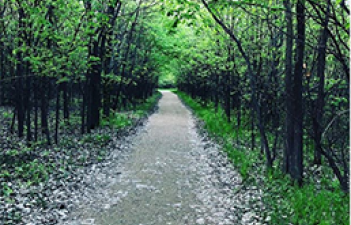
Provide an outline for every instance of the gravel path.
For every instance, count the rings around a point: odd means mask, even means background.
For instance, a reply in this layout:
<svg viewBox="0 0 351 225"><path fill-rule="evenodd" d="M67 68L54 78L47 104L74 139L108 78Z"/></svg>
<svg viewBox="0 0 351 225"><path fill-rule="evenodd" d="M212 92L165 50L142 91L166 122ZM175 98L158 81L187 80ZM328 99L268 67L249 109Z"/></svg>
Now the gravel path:
<svg viewBox="0 0 351 225"><path fill-rule="evenodd" d="M84 196L79 201L79 207L61 224L80 225L86 224L105 225L181 225L209 224L217 225L226 224L259 224L252 221L256 216L253 209L261 206L259 201L251 202L260 199L260 191L254 187L238 192L233 191L240 189L241 181L240 175L236 172L228 161L225 155L221 153L218 146L205 137L198 134L195 126L195 122L190 112L181 102L176 95L170 92L162 92L163 96L159 103L159 110L151 116L145 128L130 140L130 145L126 147L123 158L120 150L116 151L115 160L108 165L95 170L88 176L93 186L86 189Z"/></svg>

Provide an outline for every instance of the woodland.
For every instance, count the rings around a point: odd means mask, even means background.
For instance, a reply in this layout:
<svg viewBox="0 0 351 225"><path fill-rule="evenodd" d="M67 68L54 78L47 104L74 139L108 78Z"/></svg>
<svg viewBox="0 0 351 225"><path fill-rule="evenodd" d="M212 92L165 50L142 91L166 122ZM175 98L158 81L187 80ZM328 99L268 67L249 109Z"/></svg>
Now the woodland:
<svg viewBox="0 0 351 225"><path fill-rule="evenodd" d="M112 139L111 133L139 123L154 107L159 97L158 88L172 88L204 123L205 127L223 147L248 184L261 183L268 194L265 204L269 210L270 224L289 224L283 218L293 218L290 224L349 224L349 101L350 9L348 1L338 0L153 0L0 0L0 224L20 224L21 216L14 210L7 210L9 205L16 205L16 191L45 183L54 175L58 179L64 179L66 172L103 160L105 153L98 150ZM45 201L41 200L36 203L45 208Z"/></svg>

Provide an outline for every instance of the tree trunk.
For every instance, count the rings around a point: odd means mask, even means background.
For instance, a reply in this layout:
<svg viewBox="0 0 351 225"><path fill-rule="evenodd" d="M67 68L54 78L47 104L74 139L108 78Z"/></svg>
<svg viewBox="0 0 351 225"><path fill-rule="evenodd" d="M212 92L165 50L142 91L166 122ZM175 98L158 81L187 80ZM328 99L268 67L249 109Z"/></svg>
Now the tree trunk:
<svg viewBox="0 0 351 225"><path fill-rule="evenodd" d="M294 101L294 96L292 90L292 71L293 65L292 67L293 59L292 55L293 53L293 24L291 6L290 0L285 0L284 3L286 10L286 16L287 28L286 41L285 64L285 74L286 104L286 140L283 153L283 167L282 169L284 173L290 173L291 153L294 147L294 123L293 106L292 102Z"/></svg>
<svg viewBox="0 0 351 225"><path fill-rule="evenodd" d="M31 123L31 96L31 79L28 72L29 68L29 63L26 63L26 84L26 114L27 112L26 119L27 137L27 142L29 146L32 140Z"/></svg>
<svg viewBox="0 0 351 225"><path fill-rule="evenodd" d="M264 126L262 123L262 119L260 113L260 107L257 100L256 94L256 87L257 83L255 73L254 75L252 64L249 57L246 53L243 47L241 42L234 33L230 31L230 30L215 14L209 7L208 3L204 0L202 0L202 2L207 10L211 15L212 17L223 29L231 38L236 44L238 48L239 53L241 54L244 59L247 66L248 74L249 76L251 97L252 101L252 110L256 113L257 119L257 126L259 130L260 134L263 139L265 149L266 159L266 164L268 168L272 167L273 163L272 159Z"/></svg>
<svg viewBox="0 0 351 225"><path fill-rule="evenodd" d="M292 178L302 185L303 173L303 105L302 92L303 70L304 57L305 45L305 0L298 0L296 7L297 27L296 53L296 60L294 76L293 85L294 83L293 89L294 99L293 103L294 111L294 146L292 154L292 168L291 174Z"/></svg>
<svg viewBox="0 0 351 225"><path fill-rule="evenodd" d="M24 133L24 121L25 115L23 103L23 91L22 70L22 66L20 61L19 64L17 66L17 73L18 79L17 77L16 96L17 96L16 101L17 110L18 128L18 135L19 137L23 137ZM20 57L21 56L17 57L20 58Z"/></svg>
<svg viewBox="0 0 351 225"><path fill-rule="evenodd" d="M88 96L87 107L88 105L88 110L87 117L88 115L87 124L87 128L88 134L92 130L99 126L100 120L101 97L101 59L90 63L92 64L87 73L87 78L88 84L86 93ZM93 46L89 48L90 53L90 57L99 58L100 54L99 53L99 45L98 41L93 41Z"/></svg>
<svg viewBox="0 0 351 225"><path fill-rule="evenodd" d="M17 78L16 95L17 96L16 100L18 124L18 135L19 137L23 137L24 133L24 121L25 117L23 95L24 97L23 88L23 63L22 58L23 60L23 55L22 51L18 50L18 52L16 55L17 61L18 59L17 66L16 74ZM23 45L24 36L23 31L24 33L24 11L22 7L20 5L19 12L19 37L21 37L21 42L20 40L19 46Z"/></svg>
<svg viewBox="0 0 351 225"><path fill-rule="evenodd" d="M322 156L321 150L322 126L324 113L325 97L324 84L325 86L325 73L326 55L326 51L328 39L328 32L329 14L330 6L331 2L328 0L328 4L325 19L321 33L321 37L319 46L318 50L317 73L317 77L319 78L318 87L318 92L315 109L314 107L315 113L313 119L314 137L315 144L314 157L314 163L317 165L321 165L321 154Z"/></svg>
<svg viewBox="0 0 351 225"><path fill-rule="evenodd" d="M38 90L36 90L40 87L39 86L38 84L39 80L35 79L34 96L34 112L35 110L34 115L34 139L36 143L38 140Z"/></svg>
<svg viewBox="0 0 351 225"><path fill-rule="evenodd" d="M46 90L49 90L47 78L43 76L42 81L41 102L41 120L42 132L46 137L48 146L49 145L51 144L49 127L48 124L48 104L46 99L48 98L49 99L50 97L49 92L48 94Z"/></svg>
<svg viewBox="0 0 351 225"><path fill-rule="evenodd" d="M55 143L58 144L58 139L59 125L60 103L60 90L61 92L60 84L57 89L56 104L56 110L55 127Z"/></svg>
<svg viewBox="0 0 351 225"><path fill-rule="evenodd" d="M67 82L65 82L62 84L63 98L63 104L64 118L66 122L69 122L69 102L68 89L67 85L68 86Z"/></svg>

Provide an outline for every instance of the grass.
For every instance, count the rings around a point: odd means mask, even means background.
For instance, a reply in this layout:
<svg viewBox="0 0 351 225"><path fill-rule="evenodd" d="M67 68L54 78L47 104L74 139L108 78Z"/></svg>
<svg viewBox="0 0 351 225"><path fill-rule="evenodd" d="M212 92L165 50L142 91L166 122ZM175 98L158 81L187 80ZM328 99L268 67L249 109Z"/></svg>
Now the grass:
<svg viewBox="0 0 351 225"><path fill-rule="evenodd" d="M215 110L213 105L203 105L182 92L175 92L193 111L197 117L204 121L204 125L209 134L218 139L220 139L223 146L223 150L227 153L230 160L236 165L240 165L239 169L244 179L248 177L250 171L249 170L253 165L256 159L256 155L251 152L245 152L244 148L240 149L234 147L233 142L242 132L236 130L232 124L228 122L223 109L219 106L217 113Z"/></svg>
<svg viewBox="0 0 351 225"><path fill-rule="evenodd" d="M302 187L295 186L289 177L280 172L279 168L264 172L264 162L259 156L261 152L250 150L244 147L233 144L237 138L246 140L250 140L247 131L237 131L231 123L227 121L226 117L222 108L220 107L216 113L213 105L204 105L193 99L183 92L174 91L192 110L194 114L205 123L204 125L209 134L220 141L229 158L244 178L255 185L260 181L260 186L265 194L262 200L269 209L269 211L265 216L270 219L269 224L274 224L283 225L287 224L302 225L344 225L349 224L349 195L340 190L338 182L329 180L328 188L317 188L317 184L310 183L306 184ZM256 178L257 174L262 175L263 179L258 182ZM258 162L260 166L253 166Z"/></svg>
<svg viewBox="0 0 351 225"><path fill-rule="evenodd" d="M158 91L167 91L176 92L177 90L177 88L159 88Z"/></svg>
<svg viewBox="0 0 351 225"><path fill-rule="evenodd" d="M102 126L107 126L112 127L116 129L122 129L133 125L134 122L140 119L145 117L154 107L161 95L161 94L162 93L158 92L152 96L145 101L138 104L134 107L133 106L129 106L124 112L113 112L111 113L109 118L102 118L101 123Z"/></svg>

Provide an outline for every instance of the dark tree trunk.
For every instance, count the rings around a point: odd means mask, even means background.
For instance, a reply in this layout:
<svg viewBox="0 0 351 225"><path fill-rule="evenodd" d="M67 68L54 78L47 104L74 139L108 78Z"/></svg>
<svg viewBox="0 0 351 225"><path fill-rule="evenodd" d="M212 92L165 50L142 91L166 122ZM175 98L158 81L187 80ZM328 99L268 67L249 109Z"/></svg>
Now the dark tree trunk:
<svg viewBox="0 0 351 225"><path fill-rule="evenodd" d="M297 25L296 53L296 61L294 75L293 86L294 102L293 100L294 114L294 146L292 154L292 158L291 173L292 178L302 185L303 173L303 106L302 92L303 70L304 59L305 43L305 0L298 0L296 7Z"/></svg>
<svg viewBox="0 0 351 225"><path fill-rule="evenodd" d="M225 82L224 87L225 85L224 98L225 113L227 117L227 121L230 122L231 122L231 88L230 86L231 82L231 73L228 71L227 71L225 76L226 76ZM228 69L229 71L229 68Z"/></svg>
<svg viewBox="0 0 351 225"><path fill-rule="evenodd" d="M214 101L215 105L215 109L216 113L218 111L219 101L219 89L218 91L219 83L219 74L216 72L214 72L215 80L214 92L215 97Z"/></svg>
<svg viewBox="0 0 351 225"><path fill-rule="evenodd" d="M55 127L55 143L58 144L59 126L60 104L60 95L61 91L60 84L57 89L56 104L56 110Z"/></svg>
<svg viewBox="0 0 351 225"><path fill-rule="evenodd" d="M255 138L256 140L255 133L255 113L253 109L250 110L251 116L251 150L254 150L256 146L256 142ZM251 106L252 108L254 107L252 106Z"/></svg>
<svg viewBox="0 0 351 225"><path fill-rule="evenodd" d="M328 39L328 32L329 14L330 6L331 2L328 0L328 4L327 9L326 16L321 33L321 37L319 46L318 50L317 73L317 77L319 78L318 87L318 93L316 103L314 110L315 110L313 121L315 147L314 154L314 163L317 165L321 165L321 155L322 155L321 151L322 125L324 113L325 97L324 84L325 86L325 75L326 55L326 51Z"/></svg>
<svg viewBox="0 0 351 225"><path fill-rule="evenodd" d="M5 102L5 70L6 72L5 67L5 45L3 41L0 41L0 106L4 104ZM5 34L5 29L4 20L0 20L0 40ZM1 17L5 16L3 15L5 11L2 11L4 12L0 14L0 18Z"/></svg>
<svg viewBox="0 0 351 225"><path fill-rule="evenodd" d="M41 120L42 132L46 137L48 146L49 145L51 144L49 127L48 124L48 104L46 99L48 99L50 98L50 94L48 93L49 89L48 85L48 81L46 77L43 77L42 80L41 100Z"/></svg>
<svg viewBox="0 0 351 225"><path fill-rule="evenodd" d="M80 87L82 96L81 114L81 134L84 134L85 133L86 123L86 118L85 113L86 115L87 98L86 92L87 90L86 91L87 87L86 89L87 84L86 84L82 87Z"/></svg>
<svg viewBox="0 0 351 225"><path fill-rule="evenodd" d="M34 96L34 139L36 143L38 140L38 91L39 85L37 83L40 81L37 79L35 79Z"/></svg>
<svg viewBox="0 0 351 225"><path fill-rule="evenodd" d="M17 64L17 73L18 79L17 77L16 97L17 95L16 102L17 109L18 129L18 135L19 137L23 137L24 133L24 121L25 115L23 103L23 91L22 70L22 66L20 62L18 66Z"/></svg>
<svg viewBox="0 0 351 225"><path fill-rule="evenodd" d="M90 85L89 89L90 89L88 93L89 97L88 116L89 114L90 118L88 125L88 132L98 127L100 123L100 119L101 97L101 63L99 60L98 62L94 62L90 70L89 75L90 79L89 85ZM93 46L93 51L92 56L95 57L99 57L99 47L97 42L94 42Z"/></svg>
<svg viewBox="0 0 351 225"><path fill-rule="evenodd" d="M13 135L14 131L14 128L17 114L17 110L16 107L13 111L13 115L10 128L10 133L12 133Z"/></svg>
<svg viewBox="0 0 351 225"><path fill-rule="evenodd" d="M28 72L29 68L29 64L27 62L26 71L27 69L26 86L26 119L27 137L27 142L29 146L32 140L31 123L31 86L31 79Z"/></svg>
<svg viewBox="0 0 351 225"><path fill-rule="evenodd" d="M18 120L18 136L23 138L24 134L24 123L25 117L23 95L24 97L23 88L23 74L24 72L23 67L23 63L22 59L23 57L23 53L19 50L16 56L18 63L17 61L16 74L17 78L16 95L17 116ZM19 35L22 39L19 44L19 46L23 46L24 34L24 11L23 9L20 5L19 12Z"/></svg>
<svg viewBox="0 0 351 225"><path fill-rule="evenodd" d="M110 85L106 84L104 85L103 94L103 111L105 118L109 118L110 116L111 99L111 94L109 88L110 90Z"/></svg>
<svg viewBox="0 0 351 225"><path fill-rule="evenodd" d="M69 83L66 82L62 83L63 99L63 106L64 116L65 122L69 122L69 115L70 117L69 110L69 103L68 88L68 84Z"/></svg>
<svg viewBox="0 0 351 225"><path fill-rule="evenodd" d="M292 102L294 101L294 97L292 89L292 70L293 66L292 65L293 61L292 57L293 51L293 24L291 6L290 0L285 0L284 3L286 10L286 16L287 28L286 41L285 64L285 74L286 104L286 140L284 148L283 157L283 167L282 169L284 173L290 173L291 156L294 146L294 123L293 106Z"/></svg>

